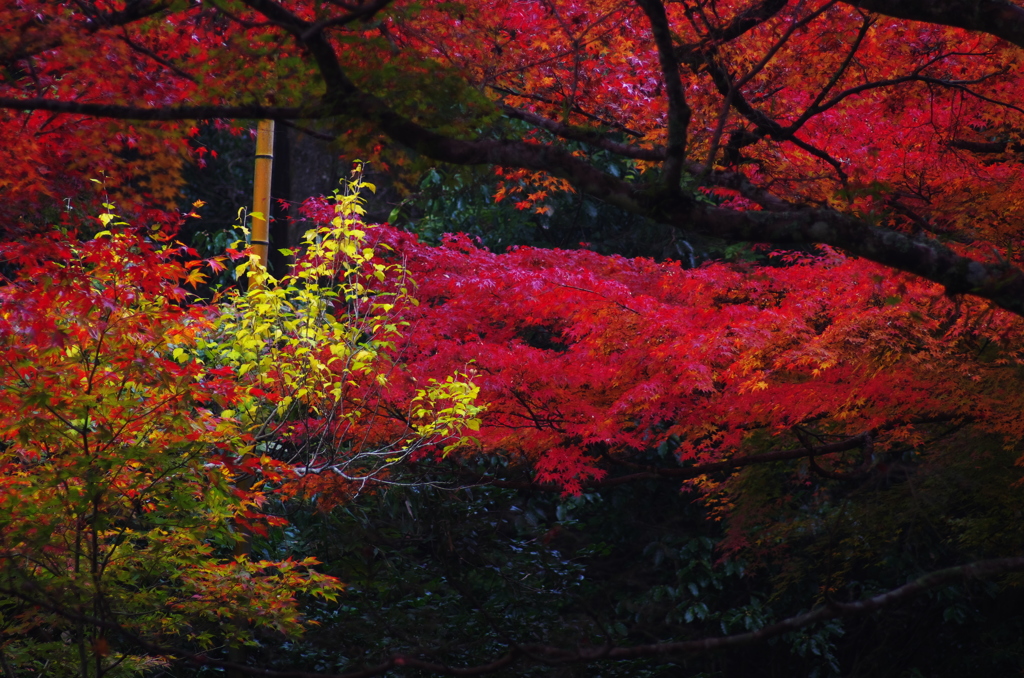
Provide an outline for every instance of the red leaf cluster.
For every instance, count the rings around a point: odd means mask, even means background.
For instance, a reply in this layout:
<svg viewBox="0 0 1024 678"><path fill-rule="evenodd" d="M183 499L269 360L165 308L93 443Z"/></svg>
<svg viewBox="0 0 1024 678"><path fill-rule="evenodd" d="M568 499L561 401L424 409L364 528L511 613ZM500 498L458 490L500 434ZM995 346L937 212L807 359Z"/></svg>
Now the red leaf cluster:
<svg viewBox="0 0 1024 678"><path fill-rule="evenodd" d="M592 252L518 248L494 255L461 236L450 236L442 247L428 247L407 234L385 229L384 236L418 281L419 307L409 311L409 342L400 349L410 379L445 373L456 367L472 370L488 408L479 437L482 449L531 464L541 482L554 482L572 494L615 469L627 469L635 453L665 446L685 465L725 460L771 448L801 445L792 431L810 430L822 440L837 440L874 430L876 450L921 439L930 422L974 423L1012 438L1020 433L1021 394L1014 384L1022 327L1016 319L978 302L950 299L936 286L908 276L884 277L881 267L827 250L816 256L776 255L773 265L759 268L717 263L686 270L678 263L604 256Z"/></svg>

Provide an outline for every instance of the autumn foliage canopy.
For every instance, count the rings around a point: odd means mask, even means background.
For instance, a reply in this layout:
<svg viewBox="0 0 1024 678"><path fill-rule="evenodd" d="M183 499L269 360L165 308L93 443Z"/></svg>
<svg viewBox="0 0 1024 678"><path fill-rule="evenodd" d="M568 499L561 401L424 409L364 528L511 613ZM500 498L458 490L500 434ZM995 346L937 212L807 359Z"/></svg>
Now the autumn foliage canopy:
<svg viewBox="0 0 1024 678"><path fill-rule="evenodd" d="M133 648L119 662L142 671L170 659L228 667L209 647L254 644L253 627L298 634L303 598L336 602L342 584L318 572L316 558L251 559L235 546L288 529L283 507L304 503L326 512L384 488L422 482L455 487L486 486L572 498L653 479L672 483L723 530L716 554L769 567L799 539L823 533L812 519L873 490L1002 460L1001 497L1015 496L1024 393L1020 386L1024 279L1021 233L1024 7L1008 2L709 0L573 0L432 2L261 0L13 0L0 9L0 190L0 282L1 592L14 615L0 647L26 667L39 658L38 628L70 624L74 641L55 644L99 676L112 669L109 642ZM583 241L575 250L514 247L499 253L460 233L431 244L395 227L365 225L357 175L336 198L307 201L301 212L314 223L291 272L273 278L238 247L206 260L175 238L183 168L217 153L196 141L201 125L237 131L259 117L308 135L334 137L339 153L366 158L407 188L430 166L487 166L494 208L530 212L541 225L577 197L653 226L652 258L625 258ZM1019 544L974 528L958 538L960 560L929 559L930 578L903 577L888 598L849 593L841 566L808 595L803 613L724 644L754 642L841 615L870 611L954 579L1024 569ZM490 671L525 657L554 664L704 651L715 644L606 645L590 636L575 650L511 644ZM233 270L249 287L195 296L210 278ZM442 671L427 660L390 656L374 673L409 664ZM741 255L697 257L702 247ZM828 553L854 552L845 536Z"/></svg>

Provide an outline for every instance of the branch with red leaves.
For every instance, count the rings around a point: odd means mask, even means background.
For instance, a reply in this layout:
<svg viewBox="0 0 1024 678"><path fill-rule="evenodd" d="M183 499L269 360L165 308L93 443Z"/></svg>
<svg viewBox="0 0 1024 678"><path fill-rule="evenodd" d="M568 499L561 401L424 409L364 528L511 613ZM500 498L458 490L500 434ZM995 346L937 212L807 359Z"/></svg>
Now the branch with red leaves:
<svg viewBox="0 0 1024 678"><path fill-rule="evenodd" d="M326 90L311 106L270 106L251 104L186 105L182 102L150 106L82 102L70 99L2 97L0 109L45 111L102 118L159 121L224 118L271 118L284 121L327 118L360 119L397 143L433 160L460 165L490 165L540 172L566 180L577 191L678 230L731 241L794 245L823 244L942 284L950 294L973 294L1016 314L1024 316L1024 272L1008 262L988 261L953 251L938 240L913 237L873 220L830 209L810 207L821 202L804 201L788 208L792 200L758 186L738 173L717 171L711 166L696 169L683 161L690 113L677 68L681 46L674 45L665 5L657 0L644 0L641 5L649 21L667 97L667 142L664 146L640 147L620 143L551 118L550 113L504 108L505 112L568 140L583 142L625 158L661 163L660 177L648 184L627 181L557 144L528 143L519 138L451 134L431 128L360 85L326 29L382 12L387 2L340 5L346 14L310 21L275 0L244 0L251 13L288 34L296 47L311 57ZM906 1L883 4L872 2L858 6L898 16L987 32L1022 44L1024 10L1013 4L991 0L981 3L955 2L938 4ZM757 129L747 135L787 138L815 158L830 164L844 178L848 173L837 155L811 142L795 139L791 131L807 122L807 115L828 112L860 90L847 87L827 102L812 104L790 127L758 114L717 64L708 70L720 93L731 92L731 104L753 121ZM678 177L684 172L716 187L742 186L766 212L754 212L706 206L679 189ZM707 35L719 40L737 40L785 10L779 2L763 2ZM115 18L118 26L148 17L165 4L157 2L135 2ZM863 19L845 58L848 63L871 23ZM837 83L846 67L842 63L828 75L819 96ZM915 72L901 84L946 82ZM756 70L774 58L771 50L758 58ZM871 87L898 83L894 80L876 80ZM792 25L819 15L815 11Z"/></svg>
<svg viewBox="0 0 1024 678"><path fill-rule="evenodd" d="M663 479L688 480L712 473L731 471L753 465L807 458L847 451L869 446L873 436L873 432L866 432L834 443L790 449L776 450L759 454L734 458L679 468L652 468L625 475L598 480L591 480L582 484L584 488L590 490L604 489L639 481ZM563 493L565 488L555 483L547 483L498 480L479 475L472 475L473 482L502 488Z"/></svg>

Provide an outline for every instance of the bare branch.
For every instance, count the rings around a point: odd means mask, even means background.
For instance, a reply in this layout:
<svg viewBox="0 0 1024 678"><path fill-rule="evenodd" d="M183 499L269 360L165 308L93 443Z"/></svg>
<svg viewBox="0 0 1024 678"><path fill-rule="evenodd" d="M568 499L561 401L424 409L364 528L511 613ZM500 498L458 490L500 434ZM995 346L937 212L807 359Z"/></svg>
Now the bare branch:
<svg viewBox="0 0 1024 678"><path fill-rule="evenodd" d="M811 155L820 159L832 166L836 173L841 184L845 187L847 187L848 177L842 167L842 163L825 151L805 142L793 134L788 136L786 140L805 151Z"/></svg>
<svg viewBox="0 0 1024 678"><path fill-rule="evenodd" d="M856 54L867 35L869 30L874 23L873 19L865 18L843 61L804 112L791 126L795 130L802 126L807 120L818 112L817 107L832 89L836 86L851 64Z"/></svg>
<svg viewBox="0 0 1024 678"><path fill-rule="evenodd" d="M937 241L913 237L871 225L855 217L826 209L781 211L745 212L696 205L691 197L675 193L650 192L649 187L635 185L606 173L561 149L515 141L482 139L471 141L453 139L429 130L388 109L380 100L357 90L338 68L336 74L340 79L331 98L332 111L252 106L214 106L151 108L81 104L40 99L0 99L0 109L37 109L98 116L151 120L202 119L223 117L293 119L325 117L330 111L338 115L355 113L372 122L393 139L434 159L455 164L488 164L544 171L569 181L581 192L684 231L696 232L730 240L781 244L824 243L893 268L910 272L943 285L949 294L966 293L983 297L1018 315L1024 315L1024 273L1006 262L988 264L959 255Z"/></svg>
<svg viewBox="0 0 1024 678"><path fill-rule="evenodd" d="M848 179L840 163L825 151L795 137L796 125L785 128L762 112L754 108L741 93L741 89L765 68L798 29L812 22L834 5L837 0L831 0L791 24L787 30L769 49L758 63L753 66L741 77L735 80L717 61L714 48L706 49L699 45L687 45L676 48L676 56L696 72L705 67L718 90L725 97L712 140L711 146L704 170L705 174L711 170L725 123L729 107L733 107L742 115L755 125L757 132L748 137L746 144L753 143L766 135L781 141L787 141L830 164L835 170L840 182L845 186ZM867 26L861 30L866 33Z"/></svg>

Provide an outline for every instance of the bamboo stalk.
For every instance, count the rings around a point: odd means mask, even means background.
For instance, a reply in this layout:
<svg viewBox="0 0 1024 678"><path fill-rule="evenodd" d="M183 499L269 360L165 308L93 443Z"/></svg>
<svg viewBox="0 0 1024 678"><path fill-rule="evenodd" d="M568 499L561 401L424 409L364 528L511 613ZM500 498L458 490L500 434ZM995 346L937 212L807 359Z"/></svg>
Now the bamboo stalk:
<svg viewBox="0 0 1024 678"><path fill-rule="evenodd" d="M271 200L270 192L273 164L274 120L263 120L258 123L254 176L253 209L251 213L251 248L262 266L267 267L270 241L269 224ZM251 535L243 531L234 548L234 556L239 557L248 556L251 548ZM245 664L247 655L245 646L232 644L228 648L228 659L237 664ZM237 483L240 489L247 490L252 487L254 479L250 476L241 478ZM228 674L229 678L244 678L244 674L237 669L229 669ZM245 618L235 618L235 625L241 630L247 626Z"/></svg>
<svg viewBox="0 0 1024 678"><path fill-rule="evenodd" d="M263 266L267 266L270 241L269 233L270 197L271 180L273 164L274 120L263 120L258 123L255 163L254 192L251 226L251 247Z"/></svg>

